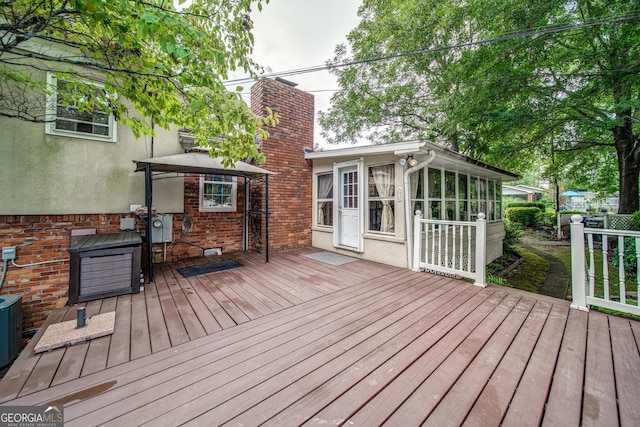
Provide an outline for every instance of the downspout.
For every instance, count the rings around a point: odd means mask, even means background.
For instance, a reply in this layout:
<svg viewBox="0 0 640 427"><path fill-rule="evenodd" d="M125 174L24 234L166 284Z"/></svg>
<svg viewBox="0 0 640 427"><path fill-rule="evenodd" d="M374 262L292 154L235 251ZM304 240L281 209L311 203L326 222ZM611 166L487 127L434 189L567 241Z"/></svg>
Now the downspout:
<svg viewBox="0 0 640 427"><path fill-rule="evenodd" d="M404 172L403 185L404 183L405 219L405 227L407 247L407 265L409 269L413 269L413 234L411 226L413 223L413 212L411 212L411 196L410 175L426 166L434 160L436 154L434 150L429 150L428 157L425 161L415 166L408 169Z"/></svg>

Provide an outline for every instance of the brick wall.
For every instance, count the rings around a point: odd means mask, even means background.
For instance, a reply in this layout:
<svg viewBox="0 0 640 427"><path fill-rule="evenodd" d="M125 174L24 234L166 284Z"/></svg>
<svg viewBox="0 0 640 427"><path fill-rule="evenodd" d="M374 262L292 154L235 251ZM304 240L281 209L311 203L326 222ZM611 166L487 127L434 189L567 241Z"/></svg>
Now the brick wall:
<svg viewBox="0 0 640 427"><path fill-rule="evenodd" d="M267 106L280 115L280 123L274 128L266 128L271 137L262 142L261 150L267 161L261 166L277 174L269 176L270 248L277 249L311 246L312 196L312 164L304 159L304 147L313 148L314 116L314 96L283 83L268 79L262 79L252 87L251 102L252 108L256 114L265 115Z"/></svg>
<svg viewBox="0 0 640 427"><path fill-rule="evenodd" d="M69 273L68 253L70 234L70 230L76 228L94 228L102 232L119 232L120 217L124 215L107 214L105 215L62 215L40 216L0 216L0 247L13 246L17 247L17 257L15 262L20 265L58 260L63 261L21 268L14 267L10 264L1 294L23 294L24 330L38 328L51 310L66 303Z"/></svg>
<svg viewBox="0 0 640 427"><path fill-rule="evenodd" d="M235 212L199 212L199 175L185 176L184 207L184 214L174 214L173 228L174 232L174 243L168 244L167 255L167 261L171 261L203 255L203 249L220 247L224 253L242 250L242 236L244 200L244 178L238 177L237 185L237 208ZM159 262L164 260L164 248L160 245L154 245L155 256L154 261ZM190 221L184 222L186 217L190 217ZM185 227L190 222L192 228Z"/></svg>

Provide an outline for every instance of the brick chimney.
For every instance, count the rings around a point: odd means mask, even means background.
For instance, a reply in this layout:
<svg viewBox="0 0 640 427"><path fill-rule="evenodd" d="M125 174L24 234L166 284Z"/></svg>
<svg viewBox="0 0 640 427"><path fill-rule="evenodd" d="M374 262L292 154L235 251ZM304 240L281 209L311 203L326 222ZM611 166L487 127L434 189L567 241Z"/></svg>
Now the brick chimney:
<svg viewBox="0 0 640 427"><path fill-rule="evenodd" d="M251 88L251 108L257 115L267 115L265 107L269 107L280 116L279 124L274 128L266 128L271 137L261 143L261 152L266 156L266 162L260 166L278 174L269 176L269 210L271 214L269 228L270 249L282 249L311 246L312 206L312 165L304 157L304 148L312 148L314 135L314 96L295 88L292 83L282 80L261 79ZM260 231L264 236L264 227Z"/></svg>

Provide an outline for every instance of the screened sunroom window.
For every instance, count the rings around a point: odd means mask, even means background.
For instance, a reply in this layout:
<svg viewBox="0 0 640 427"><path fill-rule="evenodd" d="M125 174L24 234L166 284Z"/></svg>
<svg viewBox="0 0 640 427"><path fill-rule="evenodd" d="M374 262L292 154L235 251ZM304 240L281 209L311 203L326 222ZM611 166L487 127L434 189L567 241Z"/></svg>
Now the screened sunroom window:
<svg viewBox="0 0 640 427"><path fill-rule="evenodd" d="M424 218L437 220L476 221L479 212L485 213L487 221L502 220L502 205L501 201L502 193L502 187L501 182L441 169L427 168L414 173L411 179L411 185L412 215L417 210L423 212Z"/></svg>

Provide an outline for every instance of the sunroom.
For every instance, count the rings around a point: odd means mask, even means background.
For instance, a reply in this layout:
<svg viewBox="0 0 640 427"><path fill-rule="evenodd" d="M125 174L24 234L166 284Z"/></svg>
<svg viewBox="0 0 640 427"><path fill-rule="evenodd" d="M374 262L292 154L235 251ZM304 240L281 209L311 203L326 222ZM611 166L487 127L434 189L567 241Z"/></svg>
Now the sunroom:
<svg viewBox="0 0 640 427"><path fill-rule="evenodd" d="M413 268L414 249L433 250L433 235L444 245L471 245L475 240L475 231L453 230L454 225L475 223L478 218L482 218L486 232L485 263L490 262L502 255L502 241L504 237L504 225L502 217L502 183L519 179L516 174L496 168L428 142L412 141L406 142L310 152L305 157L313 162L313 212L312 243L316 247L350 256L398 266ZM432 223L431 229L422 233L422 245L413 245L415 214L418 210L423 219ZM452 259L447 262L452 265L458 262Z"/></svg>

